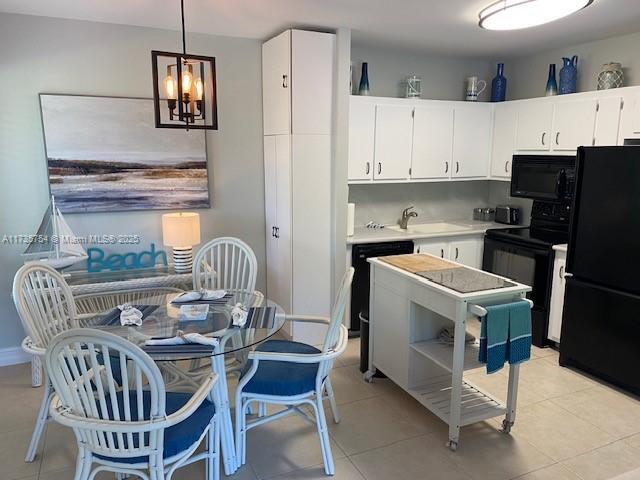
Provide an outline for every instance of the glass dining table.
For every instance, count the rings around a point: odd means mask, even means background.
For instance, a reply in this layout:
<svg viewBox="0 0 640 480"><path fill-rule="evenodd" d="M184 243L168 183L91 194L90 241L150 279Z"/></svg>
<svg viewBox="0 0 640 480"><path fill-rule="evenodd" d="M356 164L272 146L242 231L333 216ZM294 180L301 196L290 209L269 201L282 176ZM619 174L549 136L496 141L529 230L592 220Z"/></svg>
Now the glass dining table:
<svg viewBox="0 0 640 480"><path fill-rule="evenodd" d="M141 326L122 326L120 320L120 310L116 307L83 318L81 326L110 332L128 340L141 348L157 362L165 375L172 379L169 386L198 388L198 373L210 367L219 377L212 391L212 399L220 416L222 457L226 475L232 475L239 467L236 459L227 380L227 363L239 370L251 349L276 334L284 326L285 318L283 309L259 293L242 291L228 292L224 298L206 303L190 302L189 304L209 305L204 319L193 320L182 312L181 305L171 301L181 293L177 291L173 293L140 295L131 304L143 313ZM180 345L146 345L148 340L167 339L177 337L183 333L196 333L219 339L216 346L191 343ZM244 306L247 313L246 323L242 327L233 325L232 310L238 304ZM175 362L189 360L191 368L180 368Z"/></svg>

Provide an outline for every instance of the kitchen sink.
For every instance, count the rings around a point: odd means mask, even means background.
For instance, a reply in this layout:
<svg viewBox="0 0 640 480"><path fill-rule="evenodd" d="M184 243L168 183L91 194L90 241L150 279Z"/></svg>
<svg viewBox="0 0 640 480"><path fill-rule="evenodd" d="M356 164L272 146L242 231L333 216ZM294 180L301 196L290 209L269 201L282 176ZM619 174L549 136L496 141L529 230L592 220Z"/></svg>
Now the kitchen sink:
<svg viewBox="0 0 640 480"><path fill-rule="evenodd" d="M477 224L471 225L473 224L446 222L432 222L434 223L414 224L410 224L406 230L402 229L398 226L386 227L391 230L411 234L427 234L436 233L459 232L467 230L471 230L477 227Z"/></svg>

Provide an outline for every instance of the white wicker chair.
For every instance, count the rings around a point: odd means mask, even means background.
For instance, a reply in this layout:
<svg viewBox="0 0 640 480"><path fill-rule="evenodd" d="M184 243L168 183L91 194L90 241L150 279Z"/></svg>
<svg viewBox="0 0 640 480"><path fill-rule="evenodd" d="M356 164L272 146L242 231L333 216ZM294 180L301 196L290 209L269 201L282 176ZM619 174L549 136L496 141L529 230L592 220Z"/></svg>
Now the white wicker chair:
<svg viewBox="0 0 640 480"><path fill-rule="evenodd" d="M335 359L343 353L347 346L348 334L346 327L342 323L353 277L354 269L350 268L344 276L332 310L331 318L304 316L287 316L288 320L323 324L328 326L322 350L299 342L276 340L270 340L262 344L248 356L249 362L240 379L236 392L236 440L237 458L240 465L246 463L246 436L249 429L280 418L294 412L316 423L318 430L326 475L333 475L335 470L323 405L324 398L329 399L335 422L339 422L339 416L329 377ZM256 402L260 405L270 403L285 406L283 410L265 417L262 407L260 417L247 423L247 414L252 402ZM304 404L311 406L315 414L315 418L311 418L299 407Z"/></svg>
<svg viewBox="0 0 640 480"><path fill-rule="evenodd" d="M157 288L148 288L132 289L100 293L95 293L79 295L75 296L75 302L77 314L80 319L94 316L103 312L106 312L120 305L128 303L133 305L143 303L149 305L161 305L167 302L167 295L172 294L178 294L184 291L173 287L159 287Z"/></svg>
<svg viewBox="0 0 640 480"><path fill-rule="evenodd" d="M255 290L257 275L257 259L255 254L248 244L238 238L230 237L220 237L210 241L200 248L195 257L193 267L193 288L197 290L202 289L223 289L233 292L255 292L255 304L260 304L264 298L262 293ZM246 361L246 351L239 351L227 360L227 374L238 374ZM192 361L191 370L199 369L200 361ZM234 336L224 340L237 343L238 338ZM220 347L225 348L225 344Z"/></svg>
<svg viewBox="0 0 640 480"><path fill-rule="evenodd" d="M120 479L130 474L148 480L170 480L177 469L200 460L206 460L206 479L219 479L220 441L216 408L209 399L218 376L212 372L193 395L188 393L166 392L159 368L145 352L125 339L107 332L89 329L72 329L61 334L52 340L45 357L46 370L56 392L52 401L51 413L54 420L73 429L78 445L75 480L91 480L101 471L115 472ZM204 439L206 446L205 452L195 453Z"/></svg>
<svg viewBox="0 0 640 480"><path fill-rule="evenodd" d="M222 237L211 240L200 248L195 256L193 268L193 289L205 288L210 289L225 289L231 291L254 291L257 277L257 260L254 252L246 243L239 239L231 237Z"/></svg>
<svg viewBox="0 0 640 480"><path fill-rule="evenodd" d="M53 268L41 262L32 262L26 264L18 270L14 278L13 289L13 299L23 326L28 336L22 341L22 347L24 351L38 358L43 358L50 341L59 333L78 326L75 303L70 289L62 275ZM36 419L36 423L26 456L25 461L30 462L34 460L41 436L48 418L50 401L53 394L50 381L45 377L44 382L44 396Z"/></svg>

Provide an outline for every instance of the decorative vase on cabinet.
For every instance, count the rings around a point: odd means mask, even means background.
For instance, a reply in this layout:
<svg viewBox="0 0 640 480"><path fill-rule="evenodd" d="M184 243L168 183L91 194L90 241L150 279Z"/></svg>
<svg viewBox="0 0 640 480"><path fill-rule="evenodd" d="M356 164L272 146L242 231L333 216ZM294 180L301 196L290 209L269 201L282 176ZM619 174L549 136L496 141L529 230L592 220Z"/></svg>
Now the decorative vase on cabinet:
<svg viewBox="0 0 640 480"><path fill-rule="evenodd" d="M503 102L506 98L507 80L504 74L504 63L497 63L497 73L492 81L491 98L491 102Z"/></svg>
<svg viewBox="0 0 640 480"><path fill-rule="evenodd" d="M602 90L616 88L624 87L624 75L622 65L616 62L612 62L603 65L602 69L597 78L597 89Z"/></svg>
<svg viewBox="0 0 640 480"><path fill-rule="evenodd" d="M577 68L578 56L574 55L572 58L563 57L564 65L560 72L560 76L559 95L576 93L577 75Z"/></svg>
<svg viewBox="0 0 640 480"><path fill-rule="evenodd" d="M369 95L370 91L368 75L368 63L363 61L362 66L362 70L358 93L365 96Z"/></svg>
<svg viewBox="0 0 640 480"><path fill-rule="evenodd" d="M556 64L550 64L549 69L548 78L545 91L545 96L555 96L558 92L558 88L556 78Z"/></svg>

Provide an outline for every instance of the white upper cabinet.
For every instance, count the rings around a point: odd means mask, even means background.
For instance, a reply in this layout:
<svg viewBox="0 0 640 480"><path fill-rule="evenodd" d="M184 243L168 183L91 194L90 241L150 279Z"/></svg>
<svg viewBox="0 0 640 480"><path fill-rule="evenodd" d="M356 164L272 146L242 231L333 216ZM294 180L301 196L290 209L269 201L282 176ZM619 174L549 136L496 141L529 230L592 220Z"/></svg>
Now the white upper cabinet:
<svg viewBox="0 0 640 480"><path fill-rule="evenodd" d="M487 178L489 170L492 123L492 104L474 104L472 105L456 106L454 114L453 157L453 162L451 176L457 178Z"/></svg>
<svg viewBox="0 0 640 480"><path fill-rule="evenodd" d="M551 148L555 151L576 151L579 146L592 146L593 140L598 101L594 98L591 99L564 101L558 101L555 106L553 135L551 141Z"/></svg>
<svg viewBox="0 0 640 480"><path fill-rule="evenodd" d="M333 65L335 61L335 34L298 30L293 29L291 33L291 64L292 128L292 134L307 134L330 135L332 130L333 69L325 68L326 65Z"/></svg>
<svg viewBox="0 0 640 480"><path fill-rule="evenodd" d="M554 104L549 101L539 101L534 101L521 102L518 109L516 139L516 149L527 151L549 151L552 139L550 139Z"/></svg>
<svg viewBox="0 0 640 480"><path fill-rule="evenodd" d="M291 117L291 31L287 30L262 45L263 83L263 111L264 135L272 135L289 134L291 127L290 121Z"/></svg>
<svg viewBox="0 0 640 480"><path fill-rule="evenodd" d="M263 44L262 49L263 77L263 118L265 135L303 134L331 135L332 125L333 71L325 66L334 64L335 50L335 35L331 34L297 30L288 30Z"/></svg>
<svg viewBox="0 0 640 480"><path fill-rule="evenodd" d="M451 169L453 149L454 111L453 107L415 107L414 114L411 177L413 179L426 179L449 178Z"/></svg>
<svg viewBox="0 0 640 480"><path fill-rule="evenodd" d="M599 99L594 133L594 138L593 145L598 146L614 146L618 144L618 140L622 101L622 97L608 97Z"/></svg>
<svg viewBox="0 0 640 480"><path fill-rule="evenodd" d="M412 107L408 106L384 105L376 105L376 115L374 165L374 180L400 180L408 178L411 164L413 120L412 115Z"/></svg>
<svg viewBox="0 0 640 480"><path fill-rule="evenodd" d="M624 139L631 138L640 138L640 94L635 92L624 93L620 123L620 127L618 140L619 144L623 143Z"/></svg>
<svg viewBox="0 0 640 480"><path fill-rule="evenodd" d="M517 104L503 102L496 105L494 111L494 121L491 162L491 177L511 179L512 159L515 150L517 115Z"/></svg>
<svg viewBox="0 0 640 480"><path fill-rule="evenodd" d="M352 98L350 105L349 140L348 179L351 181L373 180L374 147L376 110L375 104L365 101L359 98Z"/></svg>

